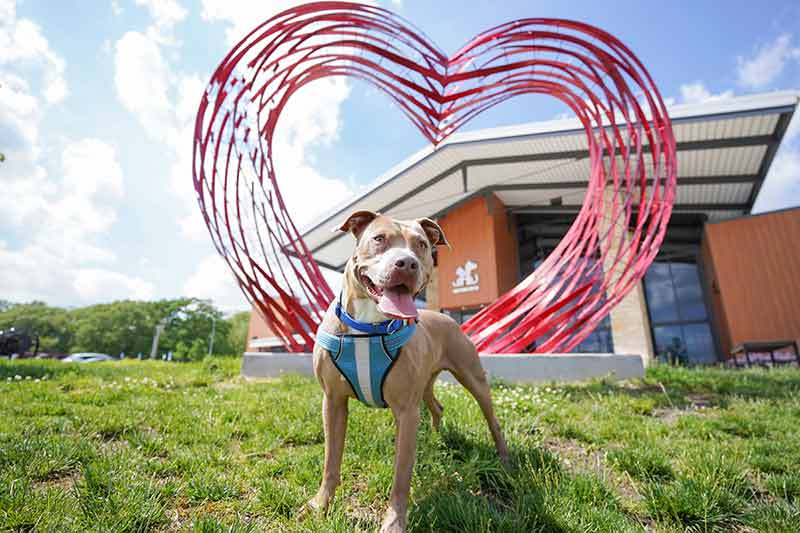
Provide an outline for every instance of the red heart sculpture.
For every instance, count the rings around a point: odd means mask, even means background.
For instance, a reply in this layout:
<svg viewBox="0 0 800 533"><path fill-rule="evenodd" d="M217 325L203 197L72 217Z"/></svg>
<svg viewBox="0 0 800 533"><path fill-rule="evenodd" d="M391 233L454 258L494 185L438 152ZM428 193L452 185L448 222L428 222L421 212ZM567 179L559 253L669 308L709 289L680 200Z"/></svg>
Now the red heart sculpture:
<svg viewBox="0 0 800 533"><path fill-rule="evenodd" d="M307 84L328 76L350 76L366 81L388 95L434 146L482 111L516 95L535 93L551 95L569 106L584 126L590 157L591 173L582 209L562 241L534 273L462 326L482 352L568 351L581 342L640 279L657 254L671 212L676 184L675 142L666 109L654 83L638 59L616 38L597 28L574 21L546 19L517 20L485 31L449 58L407 22L385 9L353 3L319 2L291 8L261 24L229 52L212 77L197 114L194 143L193 176L199 204L216 248L230 267L244 293L291 351L309 351L317 325L334 296L284 205L272 163L273 134L283 108L294 93Z"/></svg>

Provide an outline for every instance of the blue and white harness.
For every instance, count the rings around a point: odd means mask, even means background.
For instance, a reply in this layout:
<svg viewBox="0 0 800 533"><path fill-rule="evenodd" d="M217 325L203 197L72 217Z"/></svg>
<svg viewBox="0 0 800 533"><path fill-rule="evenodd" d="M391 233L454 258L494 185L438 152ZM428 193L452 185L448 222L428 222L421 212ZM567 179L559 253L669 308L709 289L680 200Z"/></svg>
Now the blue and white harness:
<svg viewBox="0 0 800 533"><path fill-rule="evenodd" d="M329 352L335 366L349 383L359 400L369 407L387 407L382 391L383 383L399 355L400 348L410 340L416 329L416 321L390 320L374 324L360 322L351 317L343 308L340 300L336 307L336 315L345 325L364 334L352 334L334 335L318 329L316 336L316 343Z"/></svg>

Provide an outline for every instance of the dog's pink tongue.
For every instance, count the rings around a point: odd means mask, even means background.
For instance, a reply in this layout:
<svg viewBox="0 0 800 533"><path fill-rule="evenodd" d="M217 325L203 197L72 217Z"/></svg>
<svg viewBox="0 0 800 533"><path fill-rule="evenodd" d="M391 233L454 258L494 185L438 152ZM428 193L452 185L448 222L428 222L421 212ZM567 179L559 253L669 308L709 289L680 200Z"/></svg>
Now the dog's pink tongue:
<svg viewBox="0 0 800 533"><path fill-rule="evenodd" d="M417 317L417 309L414 303L413 295L409 292L405 290L400 291L393 289L384 289L383 293L378 303L378 309L383 313L393 318L400 319L413 319Z"/></svg>

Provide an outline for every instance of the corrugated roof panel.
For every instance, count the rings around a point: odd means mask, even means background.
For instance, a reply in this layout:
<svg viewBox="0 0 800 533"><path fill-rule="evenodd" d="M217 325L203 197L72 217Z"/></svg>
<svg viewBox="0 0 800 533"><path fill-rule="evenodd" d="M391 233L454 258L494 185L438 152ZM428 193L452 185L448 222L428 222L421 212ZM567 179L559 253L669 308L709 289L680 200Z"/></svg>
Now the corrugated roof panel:
<svg viewBox="0 0 800 533"><path fill-rule="evenodd" d="M747 202L752 188L752 184L742 183L734 184L715 184L693 185L682 185L677 188L676 195L676 204L743 204Z"/></svg>
<svg viewBox="0 0 800 533"><path fill-rule="evenodd" d="M396 218L414 218L428 215L456 202L465 195L460 170L440 181L426 188L418 194L390 209L384 212Z"/></svg>
<svg viewBox="0 0 800 533"><path fill-rule="evenodd" d="M550 183L564 181L587 181L589 169L588 160L562 159L550 161L537 161L491 165L472 166L467 169L469 189L473 191L491 185L496 185L530 183Z"/></svg>
<svg viewBox="0 0 800 533"><path fill-rule="evenodd" d="M348 235L342 234L323 248L313 254L315 259L322 262L335 266L344 263L350 255L354 247L353 238ZM337 235L329 233L329 237L336 237Z"/></svg>
<svg viewBox="0 0 800 533"><path fill-rule="evenodd" d="M757 173L766 150L766 146L746 146L748 147L725 148L706 150L683 151L678 153L678 176L711 176L734 175L752 175Z"/></svg>
<svg viewBox="0 0 800 533"><path fill-rule="evenodd" d="M464 197L460 173L424 188L429 180L469 160L581 151L587 148L585 133L570 128L581 127L578 121L545 122L456 134L436 151L421 150L390 171L372 189L360 194L355 207L387 211L386 207L416 188L421 189L415 197L407 199L388 212L402 217L430 215L452 205ZM669 111L676 120L672 125L678 142L730 139L773 134L779 118L776 110L783 112L797 103L797 93L771 93L689 106L677 106ZM471 166L469 172L469 193L489 185L586 181L589 176L589 159L584 157L577 160L571 159ZM681 150L678 155L678 178L721 176L756 175L761 167L767 146L751 146L702 150ZM679 186L677 203L728 204L746 203L753 187L752 183ZM551 199L561 195L564 204L573 205L582 203L584 190L562 188L536 191L502 191L498 194L512 205L549 205ZM329 240L331 221L352 207L342 206L321 218L325 220L318 228L306 233L305 238L311 249ZM349 246L330 245L316 255L323 261L340 265L350 252ZM710 209L709 214L715 219L738 215L738 211L725 214ZM646 172L651 173L651 157L645 155Z"/></svg>
<svg viewBox="0 0 800 533"><path fill-rule="evenodd" d="M548 189L546 190L510 191L496 191L495 193L505 205L510 207L529 206L546 206L551 205L551 200L560 198L563 205L579 205L583 203L586 189Z"/></svg>
<svg viewBox="0 0 800 533"><path fill-rule="evenodd" d="M746 214L744 211L739 210L731 211L715 211L708 213L708 222L716 222L730 219L735 218L742 216Z"/></svg>
<svg viewBox="0 0 800 533"><path fill-rule="evenodd" d="M762 115L751 115L714 120L684 122L680 122L673 125L673 131L677 142L684 142L731 138L739 138L772 134L777 124L779 114L774 113Z"/></svg>
<svg viewBox="0 0 800 533"><path fill-rule="evenodd" d="M682 184L677 187L675 199L675 205L709 204L725 205L723 204L745 204L749 198L753 185L750 183L729 183L725 184L694 184L690 185ZM652 195L652 187L647 187L647 196ZM634 204L638 204L638 194L634 198Z"/></svg>

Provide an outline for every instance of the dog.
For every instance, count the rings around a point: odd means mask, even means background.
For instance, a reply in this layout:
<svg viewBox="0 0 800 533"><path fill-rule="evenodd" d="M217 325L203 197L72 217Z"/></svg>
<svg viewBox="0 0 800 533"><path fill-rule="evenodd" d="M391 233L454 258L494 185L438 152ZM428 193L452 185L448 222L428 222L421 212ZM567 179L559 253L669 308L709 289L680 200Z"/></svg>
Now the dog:
<svg viewBox="0 0 800 533"><path fill-rule="evenodd" d="M324 392L322 409L325 441L324 470L318 493L306 504L306 508L324 512L341 481L340 473L350 398L357 398L369 404L389 407L395 419L395 470L389 505L382 522L381 533L405 532L412 471L415 460L417 427L420 421L420 404L423 400L431 413L433 428L439 429L444 408L434 396L433 387L439 373L444 370L450 371L477 401L488 424L498 455L504 463L508 462L508 449L493 408L488 382L475 347L453 319L441 313L416 309L414 299L428 284L434 265L433 252L435 246L449 246L441 227L428 217L404 222L377 213L361 210L353 213L333 231L351 232L356 240L355 252L345 265L342 294L331 304L319 328L313 354L314 373ZM360 332L385 327L384 334L397 329L391 336L373 335L367 348L357 347L364 342L364 334L351 335L365 326ZM384 371L383 376L369 377L362 366L366 358ZM347 353L342 338L357 346ZM396 337L403 337L390 346ZM374 348L378 355L368 351Z"/></svg>

